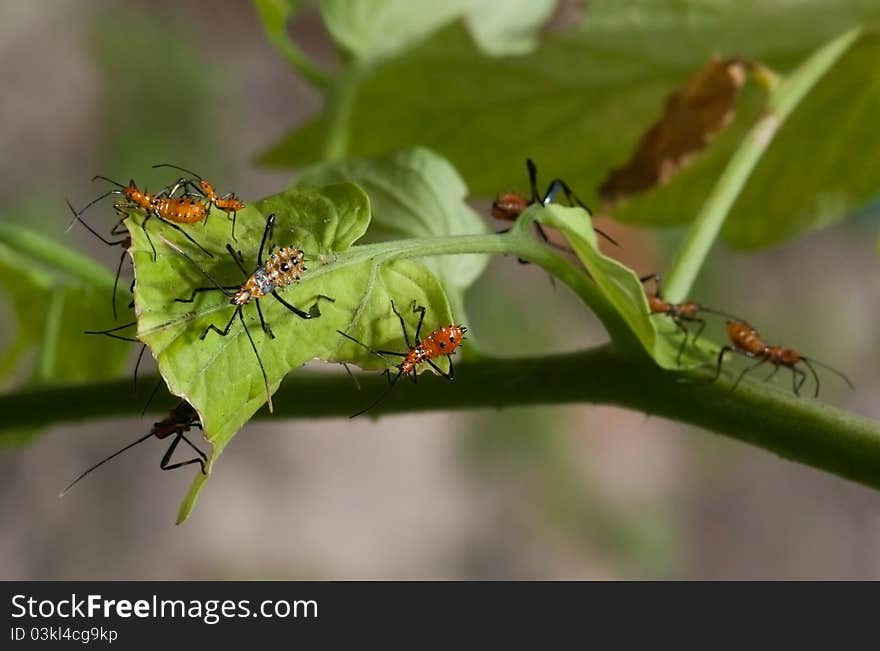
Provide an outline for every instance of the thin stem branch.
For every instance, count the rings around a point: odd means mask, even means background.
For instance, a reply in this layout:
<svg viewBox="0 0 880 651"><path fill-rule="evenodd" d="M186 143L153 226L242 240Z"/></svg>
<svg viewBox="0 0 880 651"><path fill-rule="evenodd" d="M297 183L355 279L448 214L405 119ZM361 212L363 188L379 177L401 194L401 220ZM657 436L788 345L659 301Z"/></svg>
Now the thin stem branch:
<svg viewBox="0 0 880 651"><path fill-rule="evenodd" d="M114 276L102 266L93 260L77 252L68 246L64 246L35 231L10 223L0 223L0 242L6 244L18 253L45 264L45 268L58 270L96 287L112 288Z"/></svg>
<svg viewBox="0 0 880 651"><path fill-rule="evenodd" d="M329 121L329 127L323 153L325 160L340 160L346 156L348 149L354 104L361 81L363 72L356 62L349 62L347 66L337 77L330 87L327 96L327 110Z"/></svg>
<svg viewBox="0 0 880 651"><path fill-rule="evenodd" d="M728 215L750 176L781 126L800 103L863 32L859 26L834 39L807 59L797 70L778 84L769 98L767 111L749 132L727 165L688 232L672 264L665 283L664 291L669 301L678 302L687 298L695 280L719 234Z"/></svg>
<svg viewBox="0 0 880 651"><path fill-rule="evenodd" d="M588 403L616 405L702 427L869 486L880 488L880 423L807 398L796 398L791 392L748 378L731 394L731 377L724 377L717 383L707 383L705 374L689 374L664 371L647 358L623 357L609 345L581 352L537 358L485 359L460 365L454 383L435 377L423 377L417 386L403 383L370 415L377 417L391 414L536 405ZM0 396L0 412L5 414L0 440L11 436L16 428L93 420L97 417L135 416L142 406L131 398L130 379L80 387L32 389ZM305 371L290 375L275 396L275 418L316 418L345 417L362 407L385 386L382 374L361 374L362 391L355 391L348 375ZM176 402L167 396L151 405L154 410L168 409ZM269 417L264 409L256 417ZM156 378L145 378L145 387Z"/></svg>
<svg viewBox="0 0 880 651"><path fill-rule="evenodd" d="M287 32L287 23L291 16L287 4L261 0L255 0L255 6L269 41L284 57L293 69L300 73L310 84L323 91L329 89L332 83L331 77L317 66L290 37Z"/></svg>

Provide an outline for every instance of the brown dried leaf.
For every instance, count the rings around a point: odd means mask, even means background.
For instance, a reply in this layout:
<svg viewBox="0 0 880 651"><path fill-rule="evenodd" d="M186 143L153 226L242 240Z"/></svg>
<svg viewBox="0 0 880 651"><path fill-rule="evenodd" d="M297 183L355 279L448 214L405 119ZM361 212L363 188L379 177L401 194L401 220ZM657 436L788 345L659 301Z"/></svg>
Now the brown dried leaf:
<svg viewBox="0 0 880 651"><path fill-rule="evenodd" d="M631 159L623 166L613 170L599 188L599 194L606 208L629 197L645 192L668 182L682 169L688 165L732 122L736 112L736 102L746 78L746 71L753 65L743 58L735 57L722 60L716 57L689 79L684 86L669 96L663 114L642 137Z"/></svg>

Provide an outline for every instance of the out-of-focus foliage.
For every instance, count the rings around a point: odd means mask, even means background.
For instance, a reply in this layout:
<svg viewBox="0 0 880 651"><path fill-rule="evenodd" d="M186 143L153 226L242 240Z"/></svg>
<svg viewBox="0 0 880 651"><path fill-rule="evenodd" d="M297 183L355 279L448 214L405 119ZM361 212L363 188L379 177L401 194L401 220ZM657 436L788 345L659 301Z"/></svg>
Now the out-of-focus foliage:
<svg viewBox="0 0 880 651"><path fill-rule="evenodd" d="M373 0L367 3L356 0L320 0L319 5L323 19L332 37L344 50L362 63L376 63L402 53L443 27L457 19L465 19L476 42L485 52L496 54L526 52L536 44L535 32L551 14L556 4L556 0L449 0L442 2L431 0Z"/></svg>

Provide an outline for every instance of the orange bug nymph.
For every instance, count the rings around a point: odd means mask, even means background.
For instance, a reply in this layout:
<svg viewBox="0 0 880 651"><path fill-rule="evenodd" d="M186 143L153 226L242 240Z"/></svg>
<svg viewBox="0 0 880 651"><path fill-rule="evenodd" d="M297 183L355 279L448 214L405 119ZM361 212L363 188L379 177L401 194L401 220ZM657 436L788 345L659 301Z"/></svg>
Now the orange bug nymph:
<svg viewBox="0 0 880 651"><path fill-rule="evenodd" d="M661 276L658 272L642 276L640 280L643 284L654 280L655 288L653 294L646 291L646 295L651 315L666 315L685 336L677 353L676 361L679 365L690 334L687 325L694 323L698 324L691 342L695 346L706 326L705 320L699 316L700 311L722 316L734 318L724 312L703 306L697 303L691 302L672 303L663 298L661 287Z"/></svg>
<svg viewBox="0 0 880 651"><path fill-rule="evenodd" d="M174 436L174 438L160 461L160 469L165 470L171 470L193 464L198 463L203 474L207 474L205 463L208 459L206 454L191 442L185 435L192 428L201 428L200 418L194 408L185 401L181 401L169 414L166 418L155 423L149 433L122 448L91 467L82 473L61 492L59 496L63 496L79 481L96 469L129 449L143 442L152 437L162 440ZM171 459L181 440L188 444L195 451L198 456L188 460L170 464Z"/></svg>
<svg viewBox="0 0 880 651"><path fill-rule="evenodd" d="M180 187L191 188L207 199L208 203L208 211L212 205L224 212L227 216L232 218L232 238L236 241L235 230L237 212L245 208L245 204L233 193L228 193L222 196L217 193L213 185L196 173L171 163L162 163L152 167L156 168L169 167L191 175L191 178L182 178L177 181L171 191L171 195Z"/></svg>
<svg viewBox="0 0 880 651"><path fill-rule="evenodd" d="M756 329L745 321L737 320L729 320L726 324L726 331L730 344L723 347L719 353L717 360L716 373L712 381L716 381L720 375L723 357L726 352L733 352L758 361L740 372L730 391L734 391L745 375L763 364L768 362L774 366L772 372L764 380L770 380L782 366L790 369L792 373L792 389L798 397L801 389L807 378L806 372L797 366L802 363L808 368L815 380L815 390L814 397L818 397L820 388L819 378L813 364L839 375L851 389L855 387L847 376L833 368L813 358L808 358L794 349L765 343Z"/></svg>
<svg viewBox="0 0 880 651"><path fill-rule="evenodd" d="M412 302L412 313L420 314L416 329L414 342L410 341L404 318L391 301L392 312L398 317L408 350L407 352L374 349L344 332L337 330L339 334L359 345L371 353L381 358L398 370L392 379L390 368L385 370L385 374L389 381L385 390L369 405L351 416L353 418L370 410L389 394L401 376L409 376L415 384L418 376L417 367L425 362L435 371L448 380L454 380L454 367L452 357L462 343L468 330L465 326L452 324L439 327L422 339L420 335L427 309ZM445 355L449 362L449 371L445 372L433 361ZM395 366L386 356L401 357L402 361Z"/></svg>
<svg viewBox="0 0 880 651"><path fill-rule="evenodd" d="M149 220L154 216L167 225L176 230L208 256L213 257L212 253L203 247L177 224L186 224L204 220L206 215L204 205L191 197L174 198L163 192L153 195L138 188L132 179L126 186L104 176L96 175L92 180L101 179L116 185L119 189L110 191L89 202L84 208L75 213L76 217L80 216L90 207L99 201L113 194L123 195L127 203L115 202L113 207L121 217L120 222L131 216L134 210L142 210L146 214L140 225L151 247L154 261L157 255L156 250L146 226ZM121 224L116 224L110 233L114 235L122 234L118 229Z"/></svg>

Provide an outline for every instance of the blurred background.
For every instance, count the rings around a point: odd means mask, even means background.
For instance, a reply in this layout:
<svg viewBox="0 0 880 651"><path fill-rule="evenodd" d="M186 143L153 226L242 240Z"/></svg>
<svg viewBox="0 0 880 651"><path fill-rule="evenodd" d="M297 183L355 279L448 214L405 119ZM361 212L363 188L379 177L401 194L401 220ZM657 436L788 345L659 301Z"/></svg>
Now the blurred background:
<svg viewBox="0 0 880 651"><path fill-rule="evenodd" d="M880 494L713 434L616 408L579 406L343 420L251 423L232 441L190 521L176 528L173 515L193 475L189 469L165 473L157 467L165 444L154 439L113 461L60 500L57 492L83 469L147 430L156 418L109 420L53 428L26 446L0 449L0 579L281 579L694 578L880 578ZM321 97L290 70L267 42L252 7L244 2L199 3L179 0L27 2L0 2L0 69L7 82L1 109L0 218L44 230L113 268L119 256L77 228L61 236L69 218L63 198L81 206L100 192L89 180L96 173L160 185L149 165L168 161L196 165L201 174L247 199L276 192L290 183L292 173L261 168L253 161L290 127L321 110ZM852 393L825 375L824 400L878 419L880 278L875 250L876 213L870 210L835 227L758 253L740 254L718 247L692 295L702 302L748 313L769 339L783 340L849 373L858 388ZM563 286L554 290L541 270L498 257L467 296L469 325L493 353L515 355L575 350L607 339L599 324ZM621 259L642 273L664 268L682 231L635 229L604 221L600 225L622 243ZM335 54L317 13L307 12L292 25L293 38L323 65L332 66ZM583 4L568 2L550 21L564 24ZM15 317L2 310L0 331L8 342ZM523 162L501 160L517 179ZM107 208L92 212L93 223L104 219ZM473 205L486 215L486 200Z"/></svg>

